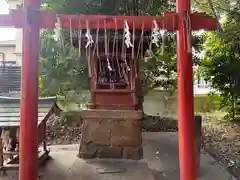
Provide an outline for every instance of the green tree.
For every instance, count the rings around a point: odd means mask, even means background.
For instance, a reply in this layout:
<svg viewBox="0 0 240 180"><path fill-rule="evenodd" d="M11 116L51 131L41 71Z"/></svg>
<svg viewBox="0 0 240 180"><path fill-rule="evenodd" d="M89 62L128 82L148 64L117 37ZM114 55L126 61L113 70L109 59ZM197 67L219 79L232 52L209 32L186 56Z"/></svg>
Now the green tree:
<svg viewBox="0 0 240 180"><path fill-rule="evenodd" d="M70 13L75 14L79 13L86 14L95 14L118 15L160 15L165 11L170 10L174 10L175 6L175 1L173 0L160 0L162 1L156 0L120 0L116 1L108 0L80 0L82 1L74 0L46 0L45 3L55 11L61 13Z"/></svg>
<svg viewBox="0 0 240 180"><path fill-rule="evenodd" d="M240 18L234 13L227 16L226 21L222 24L223 32L220 33L216 32L206 33L206 43L204 44L205 52L205 56L202 60L201 64L205 78L211 82L213 88L219 92L221 97L222 108L225 108L229 114L228 115L234 120L239 112L239 107L238 107L240 91L240 81L239 83L240 75L240 35L240 26L239 22Z"/></svg>
<svg viewBox="0 0 240 180"><path fill-rule="evenodd" d="M193 5L193 9L195 10L209 14L211 14L214 16L220 16L221 14L225 14L232 13L239 14L239 10L235 7L238 5L238 0L192 0Z"/></svg>
<svg viewBox="0 0 240 180"><path fill-rule="evenodd" d="M78 51L74 48L70 46L63 45L60 41L55 40L53 31L42 31L41 36L41 44L40 55L41 53L40 62L40 74L39 83L40 95L43 96L58 95L58 97L66 102L75 100L75 102L80 102L80 97L82 101L86 99L85 94L82 94L83 90L89 89L89 78L87 64L85 60L80 56Z"/></svg>

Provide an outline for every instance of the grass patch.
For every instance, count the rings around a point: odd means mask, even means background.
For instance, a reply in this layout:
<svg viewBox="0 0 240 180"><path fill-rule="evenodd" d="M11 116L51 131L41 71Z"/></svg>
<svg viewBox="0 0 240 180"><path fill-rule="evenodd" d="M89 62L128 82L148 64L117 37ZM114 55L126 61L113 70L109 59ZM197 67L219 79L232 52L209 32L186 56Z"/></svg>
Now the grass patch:
<svg viewBox="0 0 240 180"><path fill-rule="evenodd" d="M162 116L169 115L173 115L173 116L177 115L177 108L178 110L177 103L177 96L168 96L165 92L157 91L151 91L145 96L144 103L144 110L149 114L154 115L158 115L158 114ZM213 97L206 95L195 95L194 98L194 109L195 113L208 113L217 111L219 108L219 103Z"/></svg>

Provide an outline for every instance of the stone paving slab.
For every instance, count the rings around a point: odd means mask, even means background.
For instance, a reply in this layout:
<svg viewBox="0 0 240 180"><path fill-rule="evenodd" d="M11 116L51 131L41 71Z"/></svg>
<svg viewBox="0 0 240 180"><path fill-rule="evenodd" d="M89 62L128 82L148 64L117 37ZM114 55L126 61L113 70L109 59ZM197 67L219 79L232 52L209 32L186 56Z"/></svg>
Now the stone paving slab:
<svg viewBox="0 0 240 180"><path fill-rule="evenodd" d="M56 151L51 153L51 158L43 167L39 169L39 180L154 180L152 173L146 162L140 161L118 160L98 160L100 159L92 160L83 160L76 157L77 148L74 152L75 147L73 146L68 149L66 146L64 150L60 150L65 147L53 147ZM8 176L3 177L5 178L0 178L0 180L18 180L18 172L8 172ZM162 178L158 180L163 180Z"/></svg>
<svg viewBox="0 0 240 180"><path fill-rule="evenodd" d="M143 162L132 161L128 161L100 160L96 160L84 162L83 160L79 159L77 160L76 160L71 171L70 176L65 180L120 180L154 180L151 170L149 169L147 164Z"/></svg>
<svg viewBox="0 0 240 180"><path fill-rule="evenodd" d="M143 132L143 141L145 162L147 162L150 168L155 172L162 173L167 180L180 180L179 173L178 148L178 133L164 132ZM210 180L214 179L221 180L235 180L237 179L231 176L223 166L220 165L215 159L205 152L201 152L201 163L198 178L198 180Z"/></svg>
<svg viewBox="0 0 240 180"><path fill-rule="evenodd" d="M107 160L92 160L86 161L76 158L79 146L77 145L64 145L50 146L51 153L50 154L51 158L44 166L39 169L39 180L155 180L179 180L178 149L178 133L160 132L155 133L147 132L143 134L144 160L140 161ZM236 180L219 164L211 156L203 152L201 154L201 165L198 180L210 180L214 179L223 180ZM8 172L8 176L0 177L0 180L17 180L18 172Z"/></svg>

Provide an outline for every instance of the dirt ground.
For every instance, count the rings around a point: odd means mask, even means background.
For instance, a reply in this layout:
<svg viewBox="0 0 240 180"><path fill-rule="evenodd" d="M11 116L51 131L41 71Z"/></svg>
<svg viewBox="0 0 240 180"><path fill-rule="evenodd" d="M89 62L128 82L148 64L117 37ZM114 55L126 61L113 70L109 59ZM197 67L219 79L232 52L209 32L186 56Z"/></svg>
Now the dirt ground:
<svg viewBox="0 0 240 180"><path fill-rule="evenodd" d="M236 121L222 121L220 120L216 117L205 117L202 130L203 130L203 148L213 156L216 160L217 161L229 170L229 172L233 174L237 179L240 179L240 126L240 122Z"/></svg>

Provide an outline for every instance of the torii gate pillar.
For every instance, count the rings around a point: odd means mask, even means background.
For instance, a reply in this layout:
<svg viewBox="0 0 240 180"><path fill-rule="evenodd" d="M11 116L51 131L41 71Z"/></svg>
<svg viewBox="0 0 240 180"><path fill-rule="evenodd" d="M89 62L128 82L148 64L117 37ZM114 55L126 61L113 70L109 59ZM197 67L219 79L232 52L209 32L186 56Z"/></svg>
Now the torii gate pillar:
<svg viewBox="0 0 240 180"><path fill-rule="evenodd" d="M184 42L188 42L187 32L185 28L183 22L183 16L179 16L178 20L177 41L177 58L178 90L178 123L179 135L178 133L179 141L179 151L180 173L180 180L196 180L195 156L194 143L194 107L193 88L192 57L192 53L188 52L188 49L184 46ZM177 13L182 14L190 12L191 5L190 0L176 0L176 9Z"/></svg>
<svg viewBox="0 0 240 180"><path fill-rule="evenodd" d="M39 53L39 31L38 18L37 14L33 19L29 15L25 15L26 17L23 27L23 50L21 86L21 97L20 120L20 159L19 165L20 169L19 174L19 180L38 180L38 126L37 122L38 116L38 75ZM40 10L40 0L24 0L24 8L29 9ZM31 109L28 108L31 107Z"/></svg>

